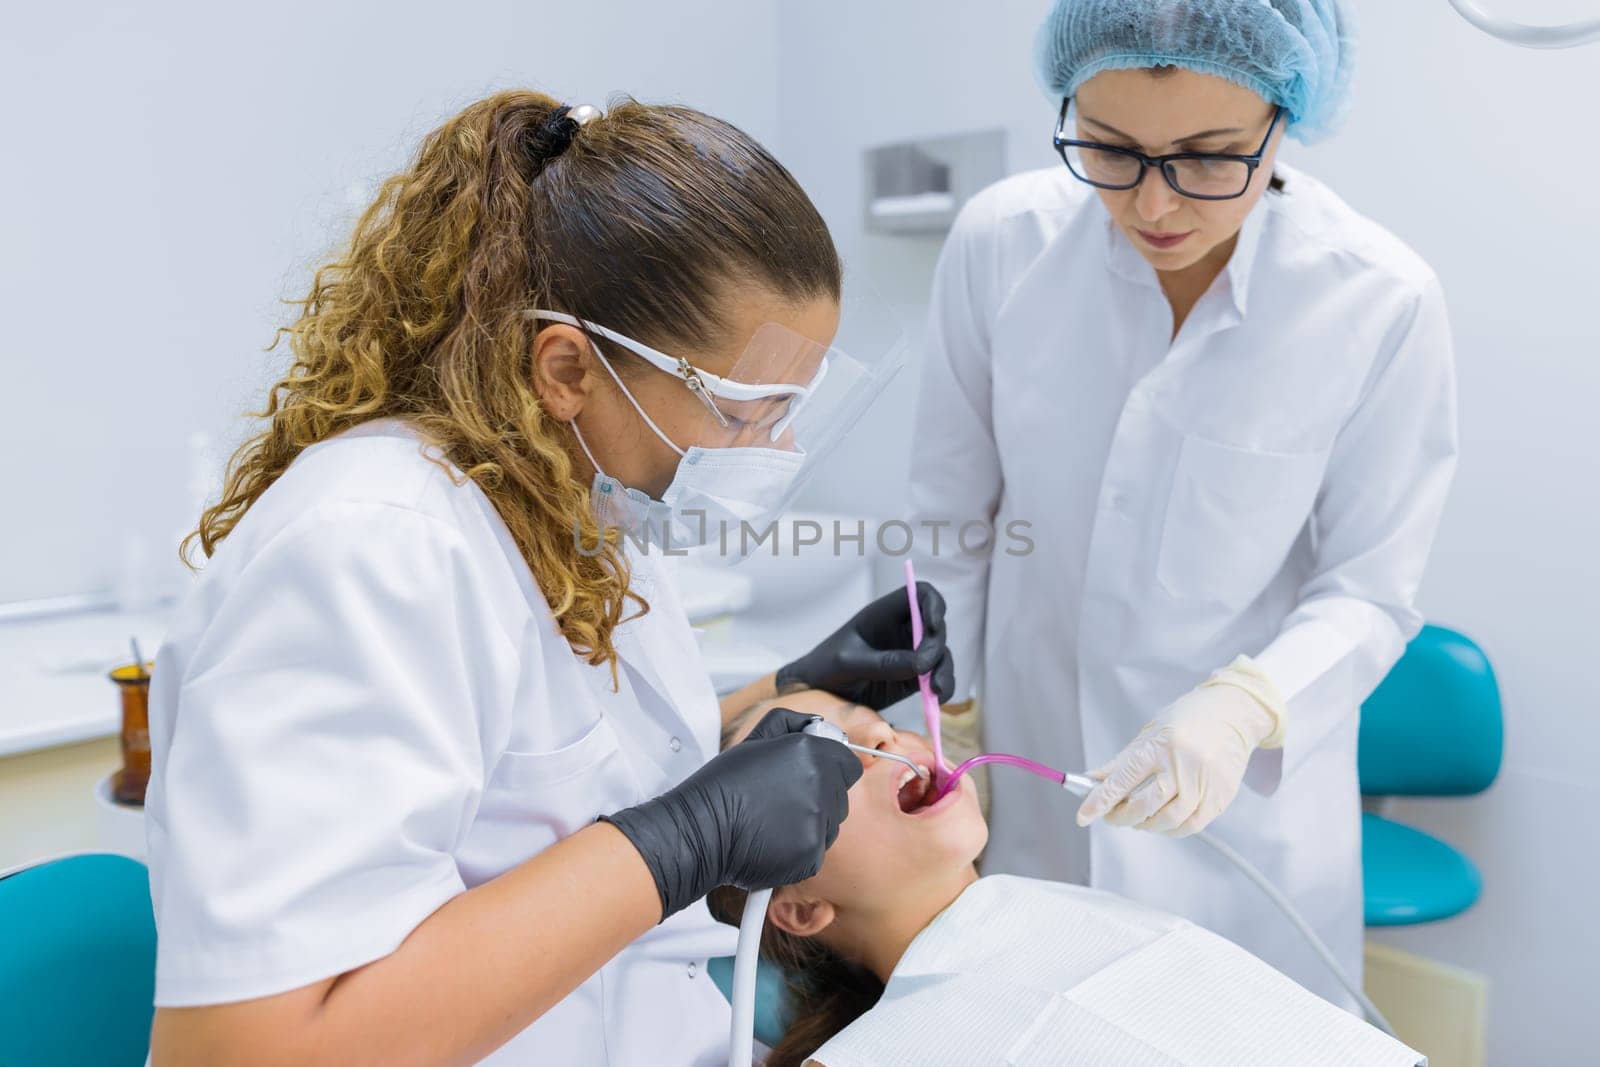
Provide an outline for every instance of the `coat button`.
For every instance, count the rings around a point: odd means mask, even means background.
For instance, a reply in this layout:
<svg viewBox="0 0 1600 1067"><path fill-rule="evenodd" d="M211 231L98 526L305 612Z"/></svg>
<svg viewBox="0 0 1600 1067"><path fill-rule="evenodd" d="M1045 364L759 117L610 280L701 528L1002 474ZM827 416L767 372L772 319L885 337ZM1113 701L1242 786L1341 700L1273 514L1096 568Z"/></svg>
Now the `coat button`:
<svg viewBox="0 0 1600 1067"><path fill-rule="evenodd" d="M698 972L697 964L693 962L690 962L687 967L687 976L692 979L696 977Z"/></svg>
<svg viewBox="0 0 1600 1067"><path fill-rule="evenodd" d="M669 748L675 753L681 750L682 744L681 739L675 736L669 740Z"/></svg>

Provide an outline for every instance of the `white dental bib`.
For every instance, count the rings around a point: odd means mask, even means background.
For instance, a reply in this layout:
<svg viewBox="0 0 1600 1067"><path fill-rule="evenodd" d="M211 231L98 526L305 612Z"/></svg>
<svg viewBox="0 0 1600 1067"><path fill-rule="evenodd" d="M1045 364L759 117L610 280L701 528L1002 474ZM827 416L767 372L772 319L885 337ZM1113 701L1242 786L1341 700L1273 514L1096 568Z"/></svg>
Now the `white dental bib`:
<svg viewBox="0 0 1600 1067"><path fill-rule="evenodd" d="M1337 1067L1417 1067L1425 1057L1315 995L1237 946L1186 920L1089 888L1012 876L980 878L919 934L897 966L878 1004L812 1054L824 1067L964 1067L985 1064L1175 1067L1179 1065Z"/></svg>

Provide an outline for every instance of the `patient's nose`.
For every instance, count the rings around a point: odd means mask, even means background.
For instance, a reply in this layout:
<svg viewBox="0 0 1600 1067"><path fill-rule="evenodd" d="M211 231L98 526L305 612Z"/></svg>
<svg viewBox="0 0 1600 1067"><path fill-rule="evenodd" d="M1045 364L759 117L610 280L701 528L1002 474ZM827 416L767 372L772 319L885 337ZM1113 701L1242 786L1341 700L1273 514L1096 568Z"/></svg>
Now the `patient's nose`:
<svg viewBox="0 0 1600 1067"><path fill-rule="evenodd" d="M931 766L933 762L933 751L921 733L896 730L894 734L893 750L909 756Z"/></svg>
<svg viewBox="0 0 1600 1067"><path fill-rule="evenodd" d="M870 721L858 725L850 731L850 738L853 743L866 747L875 748L890 746L896 742L897 732L886 722L874 716Z"/></svg>

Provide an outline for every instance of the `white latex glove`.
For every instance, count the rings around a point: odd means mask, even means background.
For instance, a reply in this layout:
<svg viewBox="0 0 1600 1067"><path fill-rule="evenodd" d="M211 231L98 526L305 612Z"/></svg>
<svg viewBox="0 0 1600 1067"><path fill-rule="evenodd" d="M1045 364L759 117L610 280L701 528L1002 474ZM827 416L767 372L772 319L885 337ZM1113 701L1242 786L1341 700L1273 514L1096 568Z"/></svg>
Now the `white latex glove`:
<svg viewBox="0 0 1600 1067"><path fill-rule="evenodd" d="M1148 724L1111 762L1089 774L1102 783L1085 798L1076 816L1081 827L1103 816L1107 823L1154 831L1173 836L1185 836L1204 828L1233 802L1254 749L1282 746L1287 717L1284 702L1273 684L1248 657L1241 656L1168 707L1156 721Z"/></svg>

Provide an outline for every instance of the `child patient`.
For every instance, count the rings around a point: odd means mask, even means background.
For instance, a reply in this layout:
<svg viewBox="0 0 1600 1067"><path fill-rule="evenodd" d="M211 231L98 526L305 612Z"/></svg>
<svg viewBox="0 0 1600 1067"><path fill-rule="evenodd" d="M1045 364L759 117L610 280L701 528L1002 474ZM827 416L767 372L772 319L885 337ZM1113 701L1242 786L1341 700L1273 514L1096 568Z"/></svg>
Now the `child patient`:
<svg viewBox="0 0 1600 1067"><path fill-rule="evenodd" d="M761 953L788 974L788 1028L766 1067L873 1067L1001 1064L1170 1065L1187 1064L1416 1065L1423 1057L1305 990L1240 948L1184 920L1093 889L1011 876L979 877L973 864L989 833L970 781L932 805L932 791L900 762L862 756L866 771L849 793L849 813L817 876L773 893ZM854 744L902 754L929 768L934 757L920 736L897 731L870 709L810 690L755 706L728 723L723 745L737 743L772 706L820 716L845 730ZM725 886L710 895L711 910L722 921L738 924L745 893ZM1263 900L1262 922L1279 920Z"/></svg>

